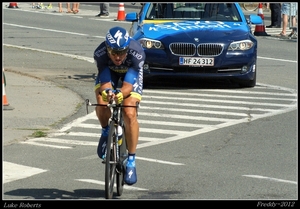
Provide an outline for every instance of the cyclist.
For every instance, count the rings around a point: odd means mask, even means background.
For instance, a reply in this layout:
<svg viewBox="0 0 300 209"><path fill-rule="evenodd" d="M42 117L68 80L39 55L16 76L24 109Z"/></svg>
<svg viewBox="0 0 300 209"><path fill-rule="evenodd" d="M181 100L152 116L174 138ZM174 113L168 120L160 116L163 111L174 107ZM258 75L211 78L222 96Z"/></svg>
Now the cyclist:
<svg viewBox="0 0 300 209"><path fill-rule="evenodd" d="M98 70L98 74L95 83L95 95L98 104L105 104L113 98L119 105L123 101L123 105L129 105L134 106L141 101L143 89L143 66L145 58L145 53L139 42L131 38L127 30L120 27L114 27L109 29L106 35L106 40L99 45L94 52L94 59ZM128 157L124 179L125 183L129 185L135 184L137 182L137 178L135 160L136 146L137 148L139 133L139 124L137 120L137 115L136 108L127 107L123 109L124 115L125 131L128 153ZM102 131L97 150L98 155L101 159L105 159L105 151L109 130L109 126L108 122L111 115L111 112L109 108L105 106L96 106L96 114L102 127ZM116 90L119 81L120 81L122 85L117 92Z"/></svg>

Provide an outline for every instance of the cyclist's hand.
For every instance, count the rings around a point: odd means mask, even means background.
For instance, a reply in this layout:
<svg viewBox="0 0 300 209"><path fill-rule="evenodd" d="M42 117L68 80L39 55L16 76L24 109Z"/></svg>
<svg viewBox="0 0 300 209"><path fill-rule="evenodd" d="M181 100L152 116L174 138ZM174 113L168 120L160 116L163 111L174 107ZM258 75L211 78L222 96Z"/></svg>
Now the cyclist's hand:
<svg viewBox="0 0 300 209"><path fill-rule="evenodd" d="M119 90L115 90L114 93L115 97L114 97L117 104L121 104L123 100L123 93Z"/></svg>
<svg viewBox="0 0 300 209"><path fill-rule="evenodd" d="M112 89L106 88L108 89L103 90L101 93L103 101L108 102L111 100L112 96Z"/></svg>

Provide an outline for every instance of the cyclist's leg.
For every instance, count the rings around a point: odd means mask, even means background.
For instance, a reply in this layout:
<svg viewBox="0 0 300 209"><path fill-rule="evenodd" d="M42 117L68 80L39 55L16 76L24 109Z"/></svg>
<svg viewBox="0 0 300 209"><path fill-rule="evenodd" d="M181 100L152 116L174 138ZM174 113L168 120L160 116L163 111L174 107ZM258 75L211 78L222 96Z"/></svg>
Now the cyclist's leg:
<svg viewBox="0 0 300 209"><path fill-rule="evenodd" d="M123 113L125 128L125 137L127 145L128 153L128 157L127 161L125 174L124 179L125 183L129 185L135 184L137 181L136 167L135 160L136 148L138 143L139 131L139 124L137 118L137 112L136 108L135 108L127 107L129 108L124 108L124 115ZM124 101L124 105L128 105L132 106L136 105L136 103L140 101L140 100L131 96L130 97L125 99Z"/></svg>
<svg viewBox="0 0 300 209"><path fill-rule="evenodd" d="M125 132L127 141L127 148L129 153L135 153L136 151L136 147L138 143L139 131L139 124L137 119L137 115L136 108L133 108L129 107L127 108L123 108L123 110L124 116L123 114L125 126L126 127ZM140 102L140 99L135 98L131 96L125 99L123 104L126 106L126 105L135 106L137 102Z"/></svg>
<svg viewBox="0 0 300 209"><path fill-rule="evenodd" d="M125 127L125 135L128 151L128 157L124 179L125 183L129 185L131 185L137 182L136 168L135 163L135 158L136 148L138 143L139 133L139 124L137 118L137 110L138 109L129 107L127 108L123 108L123 115ZM134 85L133 91L131 92L130 96L124 99L124 105L127 105L134 106L141 101L142 95L142 83L141 83L138 78L136 82Z"/></svg>
<svg viewBox="0 0 300 209"><path fill-rule="evenodd" d="M103 159L105 154L106 145L109 129L108 122L111 115L111 112L109 108L105 106L96 106L95 109L97 117L102 128L102 131L97 150L98 156ZM108 88L114 88L114 84L117 77L108 69L110 68L107 68L98 74L95 83L95 96L98 104L107 104L107 102L104 102L100 93L105 89Z"/></svg>
<svg viewBox="0 0 300 209"><path fill-rule="evenodd" d="M123 108L123 117L126 129L125 128L126 134L126 139L128 151L130 153L135 153L138 142L139 132L139 124L137 118L137 108L132 107L127 107L128 108ZM134 106L141 101L143 92L143 74L141 70L135 80L135 81L132 86L132 90L129 97L124 98L123 103L126 106L126 105L130 106ZM122 88L127 88L130 84L126 82L122 82Z"/></svg>

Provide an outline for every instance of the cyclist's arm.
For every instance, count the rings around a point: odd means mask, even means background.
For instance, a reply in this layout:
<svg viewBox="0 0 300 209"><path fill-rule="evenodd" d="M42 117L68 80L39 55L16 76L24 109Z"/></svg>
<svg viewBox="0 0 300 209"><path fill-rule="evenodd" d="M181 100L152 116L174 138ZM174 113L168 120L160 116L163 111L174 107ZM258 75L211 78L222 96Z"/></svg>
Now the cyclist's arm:
<svg viewBox="0 0 300 209"><path fill-rule="evenodd" d="M98 87L100 86L100 88L98 88L99 93L101 94L101 93L105 88L109 88L111 83L111 75L110 70L108 66L108 56L106 52L105 43L105 41L98 46L94 52L94 62L97 68L98 72L97 77L97 81L95 81L99 84L95 87L99 86Z"/></svg>
<svg viewBox="0 0 300 209"><path fill-rule="evenodd" d="M136 82L138 74L138 70L137 70L133 68L129 68L124 78L123 84L121 88L122 89L120 89L123 94L124 99L125 98L130 95L131 92L133 87L133 84Z"/></svg>
<svg viewBox="0 0 300 209"><path fill-rule="evenodd" d="M105 67L101 69L98 68L100 78L99 76L99 78L101 83L110 82L111 80L111 76L109 67Z"/></svg>
<svg viewBox="0 0 300 209"><path fill-rule="evenodd" d="M112 85L111 84L107 84L111 82L111 75L109 67L105 67L101 69L98 68L99 72L99 80L101 84L100 88L100 92L101 92L107 88L108 88Z"/></svg>

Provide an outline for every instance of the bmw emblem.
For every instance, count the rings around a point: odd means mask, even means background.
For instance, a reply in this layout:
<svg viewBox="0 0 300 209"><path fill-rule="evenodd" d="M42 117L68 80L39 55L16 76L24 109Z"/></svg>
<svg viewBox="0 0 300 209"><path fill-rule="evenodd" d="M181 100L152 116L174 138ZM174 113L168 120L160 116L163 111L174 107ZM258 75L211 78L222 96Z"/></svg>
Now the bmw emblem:
<svg viewBox="0 0 300 209"><path fill-rule="evenodd" d="M199 39L198 38L194 38L195 41L198 42L199 42Z"/></svg>

